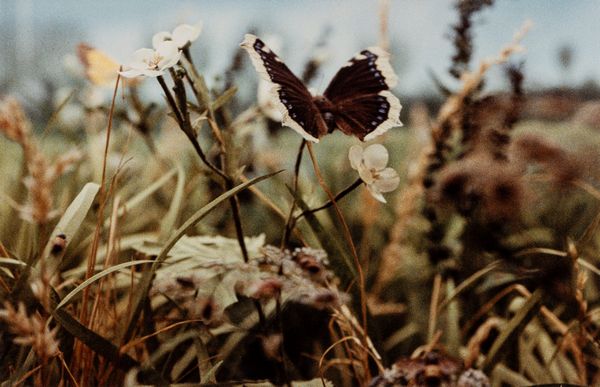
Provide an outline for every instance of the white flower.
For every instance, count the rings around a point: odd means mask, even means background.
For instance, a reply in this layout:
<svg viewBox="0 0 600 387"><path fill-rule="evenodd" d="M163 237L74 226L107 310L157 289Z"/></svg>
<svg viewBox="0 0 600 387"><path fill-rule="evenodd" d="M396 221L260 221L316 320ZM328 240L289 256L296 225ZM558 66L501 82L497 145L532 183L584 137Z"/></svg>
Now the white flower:
<svg viewBox="0 0 600 387"><path fill-rule="evenodd" d="M152 41L154 49L161 43L165 41L171 41L175 43L180 50L189 43L194 42L199 36L202 30L202 23L200 22L194 25L184 24L178 26L174 29L172 33L165 31L158 32L154 35Z"/></svg>
<svg viewBox="0 0 600 387"><path fill-rule="evenodd" d="M352 168L358 171L360 177L363 181L374 198L381 202L385 203L386 201L382 193L394 191L398 186L400 179L396 171L392 168L386 167L389 157L387 149L382 144L371 144L364 149L358 145L352 146L349 151L349 158Z"/></svg>
<svg viewBox="0 0 600 387"><path fill-rule="evenodd" d="M171 41L164 41L157 44L155 49L144 48L140 49L135 52L133 61L128 65L126 70L119 73L124 77L129 78L140 76L156 77L163 74L164 70L174 66L179 61L181 54L176 44Z"/></svg>

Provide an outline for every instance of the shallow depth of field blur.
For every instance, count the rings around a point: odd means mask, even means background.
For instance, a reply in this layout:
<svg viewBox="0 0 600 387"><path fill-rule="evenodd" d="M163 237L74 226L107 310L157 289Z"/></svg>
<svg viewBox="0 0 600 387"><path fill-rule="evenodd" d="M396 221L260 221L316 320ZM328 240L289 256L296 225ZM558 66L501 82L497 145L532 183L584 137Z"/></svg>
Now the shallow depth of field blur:
<svg viewBox="0 0 600 387"><path fill-rule="evenodd" d="M144 385L442 386L502 386L559 383L600 386L600 51L597 2L478 0L280 1L128 2L24 1L0 0L0 385ZM306 85L322 93L337 70L358 51L375 44L387 50L400 82L392 91L400 100L402 125L366 143L336 130L310 146L292 129L282 126L246 52L238 46L248 32L262 38ZM117 78L119 65L127 66L135 49L152 46L152 35L186 23L201 33L180 49L179 62L158 77ZM398 187L377 200L348 159L350 147L383 144L400 179Z"/></svg>

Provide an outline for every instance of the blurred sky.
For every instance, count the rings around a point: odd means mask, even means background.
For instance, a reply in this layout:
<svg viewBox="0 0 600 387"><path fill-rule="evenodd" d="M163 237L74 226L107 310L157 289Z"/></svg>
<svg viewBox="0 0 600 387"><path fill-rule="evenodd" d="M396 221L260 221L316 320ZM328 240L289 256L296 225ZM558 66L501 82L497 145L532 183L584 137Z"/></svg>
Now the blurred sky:
<svg viewBox="0 0 600 387"><path fill-rule="evenodd" d="M378 0L278 0L161 1L155 0L119 1L113 0L95 1L73 0L0 0L0 82L11 89L33 84L41 78L60 79L64 74L64 56L72 53L77 42L84 41L105 51L122 62L127 62L134 49L150 46L153 33L163 30L172 30L178 23L204 21L204 33L193 48L198 63L209 76L224 70L247 30L253 26L260 36L278 35L282 44L280 55L295 73L301 73L303 63L310 55L318 38L326 27L331 27L327 48L330 58L313 86L322 91L335 71L358 50L378 42ZM495 5L477 16L475 29L476 39L475 58L494 54L507 42L527 18L535 23L524 42L528 51L524 56L528 86L551 86L566 83L575 85L590 79L600 81L600 0L497 0ZM427 71L432 70L445 79L452 48L447 36L457 17L450 0L391 0L390 31L393 65L400 77L398 92L413 95L435 89ZM558 48L564 44L572 45L574 52L573 66L569 72L562 71L557 59ZM498 71L491 76L491 87L501 87L505 82Z"/></svg>

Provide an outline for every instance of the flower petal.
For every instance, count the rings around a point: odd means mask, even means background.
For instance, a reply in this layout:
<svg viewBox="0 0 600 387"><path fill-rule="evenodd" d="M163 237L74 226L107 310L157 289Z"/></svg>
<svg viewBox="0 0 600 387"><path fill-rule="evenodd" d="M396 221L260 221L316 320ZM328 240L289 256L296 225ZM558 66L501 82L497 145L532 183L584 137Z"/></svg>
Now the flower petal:
<svg viewBox="0 0 600 387"><path fill-rule="evenodd" d="M124 71L120 71L119 73L122 77L129 78L134 78L142 75L142 71L140 69L136 69L132 68Z"/></svg>
<svg viewBox="0 0 600 387"><path fill-rule="evenodd" d="M143 70L141 75L149 77L156 77L163 74L165 72L161 70L146 69L144 70Z"/></svg>
<svg viewBox="0 0 600 387"><path fill-rule="evenodd" d="M348 155L351 166L353 169L358 170L360 165L362 164L363 156L363 150L361 146L357 145L353 145L349 150L349 151Z"/></svg>
<svg viewBox="0 0 600 387"><path fill-rule="evenodd" d="M383 145L379 144L373 144L365 148L363 155L364 162L367 168L371 169L380 170L384 169L386 167L389 158L387 149Z"/></svg>
<svg viewBox="0 0 600 387"><path fill-rule="evenodd" d="M158 69L163 70L169 68L175 65L179 60L181 54L176 44L172 41L164 41L157 46L156 52L161 58L158 64Z"/></svg>
<svg viewBox="0 0 600 387"><path fill-rule="evenodd" d="M173 40L171 33L170 33L166 31L162 31L155 34L154 35L152 39L152 44L155 49L164 41Z"/></svg>
<svg viewBox="0 0 600 387"><path fill-rule="evenodd" d="M375 178L373 174L370 169L367 168L362 164L358 166L358 172L360 177L367 185L372 184L375 182Z"/></svg>
<svg viewBox="0 0 600 387"><path fill-rule="evenodd" d="M143 48L136 50L133 55L133 59L131 64L130 65L130 66L136 68L140 68L133 66L141 63L145 63L147 68L147 63L149 63L152 59L154 55L155 51L153 49L147 48Z"/></svg>
<svg viewBox="0 0 600 387"><path fill-rule="evenodd" d="M374 183L379 192L390 192L394 190L398 187L400 180L398 173L394 169L390 168L385 168L383 171L379 172L379 175Z"/></svg>
<svg viewBox="0 0 600 387"><path fill-rule="evenodd" d="M383 196L379 190L373 185L367 185L367 188L370 193L372 196L374 198L380 202L385 203L387 203L386 199Z"/></svg>
<svg viewBox="0 0 600 387"><path fill-rule="evenodd" d="M196 40L199 36L201 32L202 28L202 23L199 23L195 25L184 24L177 26L173 31L172 38L179 48L184 47L188 42L192 42Z"/></svg>

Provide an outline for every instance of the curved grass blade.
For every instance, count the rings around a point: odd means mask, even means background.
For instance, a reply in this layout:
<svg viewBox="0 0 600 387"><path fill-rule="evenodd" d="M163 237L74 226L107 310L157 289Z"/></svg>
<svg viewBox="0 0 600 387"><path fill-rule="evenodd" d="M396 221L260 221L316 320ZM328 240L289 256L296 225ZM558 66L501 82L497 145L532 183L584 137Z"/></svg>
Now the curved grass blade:
<svg viewBox="0 0 600 387"><path fill-rule="evenodd" d="M94 201L95 197L99 190L100 186L95 183L87 183L76 197L70 204L54 229L41 255L41 259L45 260L47 273L50 277L58 267L60 263L60 258L64 255L64 251L68 246L79 229ZM20 300L19 296L28 284L32 267L35 267L39 260L31 262L31 266L25 268L14 287L12 291L12 297L16 300ZM65 246L62 254L49 261L54 243L54 238L60 234L64 237Z"/></svg>
<svg viewBox="0 0 600 387"><path fill-rule="evenodd" d="M41 259L46 259L50 256L54 241L54 237L59 234L63 234L65 237L66 247L70 242L76 233L80 228L88 212L91 207L100 188L100 185L96 183L87 183L81 191L68 207L51 234L51 238L46 245Z"/></svg>
<svg viewBox="0 0 600 387"><path fill-rule="evenodd" d="M448 297L441 302L438 306L438 311L441 311L445 308L459 295L464 291L468 289L473 286L479 279L485 276L485 275L499 267L501 262L499 261L494 261L478 271L474 273L466 279L459 284Z"/></svg>
<svg viewBox="0 0 600 387"><path fill-rule="evenodd" d="M497 338L494 342L484 362L482 369L486 374L490 374L498 363L501 357L506 354L502 350L514 340L516 340L518 336L523 330L527 324L535 315L540 308L543 294L542 290L538 288L532 294L514 316L502 330Z"/></svg>
<svg viewBox="0 0 600 387"><path fill-rule="evenodd" d="M11 265L22 266L26 266L26 263L21 261L17 259L2 257L0 257L0 265Z"/></svg>
<svg viewBox="0 0 600 387"><path fill-rule="evenodd" d="M130 339L143 307L155 273L161 263L166 259L169 252L175 244L185 233L189 229L195 225L219 205L233 196L252 185L269 178L281 172L281 170L276 172L258 177L237 186L227 191L200 209L193 215L169 237L160 253L155 260L151 268L145 271L134 293L131 308L132 312L122 331L121 338L122 343L126 342Z"/></svg>
<svg viewBox="0 0 600 387"><path fill-rule="evenodd" d="M142 264L149 263L153 263L153 260L137 260L135 261L125 262L108 268L94 275L83 282L78 286L66 295L56 307L55 309L59 309L68 304L70 300L74 297L82 290L96 281L116 271L129 267Z"/></svg>
<svg viewBox="0 0 600 387"><path fill-rule="evenodd" d="M59 297L55 290L51 288L50 297L50 307L53 309L51 313L53 317L65 330L99 355L111 362L115 364L117 368L127 371L134 367L139 367L140 363L128 355L120 352L118 348L111 342L83 325L68 313L61 309L55 308L59 301ZM151 369L149 371L154 383L166 384L166 382L155 370Z"/></svg>
<svg viewBox="0 0 600 387"><path fill-rule="evenodd" d="M177 172L177 181L175 191L168 212L162 220L160 226L160 240L166 240L170 232L175 228L182 204L185 185L185 172L181 163L177 162L176 168Z"/></svg>

